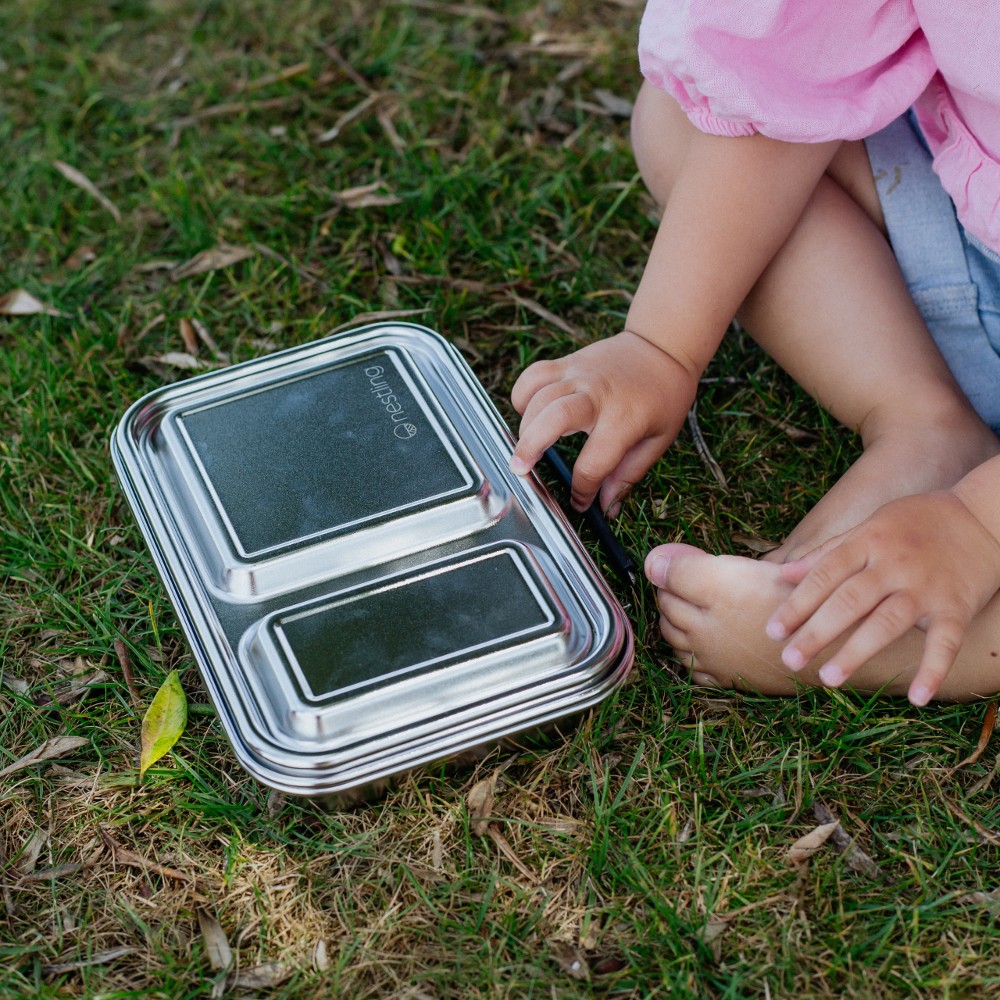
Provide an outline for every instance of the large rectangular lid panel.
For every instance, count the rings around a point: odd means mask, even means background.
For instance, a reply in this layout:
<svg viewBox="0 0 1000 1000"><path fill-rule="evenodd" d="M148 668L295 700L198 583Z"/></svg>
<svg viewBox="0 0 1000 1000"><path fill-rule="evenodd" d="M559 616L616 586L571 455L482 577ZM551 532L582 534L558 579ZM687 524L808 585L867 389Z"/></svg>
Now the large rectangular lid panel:
<svg viewBox="0 0 1000 1000"><path fill-rule="evenodd" d="M378 324L156 390L130 408L116 431L111 447L118 472L237 756L260 781L301 795L336 792L580 709L601 699L621 681L631 659L631 634L624 614L539 480L514 477L507 468L513 442L506 426L459 353L437 334L410 324Z"/></svg>
<svg viewBox="0 0 1000 1000"><path fill-rule="evenodd" d="M299 587L319 575L340 574L482 528L499 515L507 498L494 490L441 411L428 385L403 350L369 352L312 371L282 366L265 378L247 377L228 386L225 393L205 399L204 386L153 405L159 416L142 420L143 435L136 441L164 494L164 502L184 529L207 585L233 600L253 600Z"/></svg>

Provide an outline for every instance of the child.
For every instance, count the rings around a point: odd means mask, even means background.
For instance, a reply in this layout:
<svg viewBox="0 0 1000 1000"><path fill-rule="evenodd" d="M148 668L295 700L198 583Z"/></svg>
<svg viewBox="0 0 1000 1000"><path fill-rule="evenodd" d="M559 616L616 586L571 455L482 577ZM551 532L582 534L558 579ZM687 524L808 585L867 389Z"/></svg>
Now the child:
<svg viewBox="0 0 1000 1000"><path fill-rule="evenodd" d="M640 31L640 62L645 78L633 115L633 142L640 171L664 213L622 333L561 359L534 363L517 379L511 399L523 419L511 469L523 475L562 434L583 431L589 436L574 467L573 504L582 509L598 494L605 509L615 504L673 441L695 396L698 381L734 315L775 360L863 441L863 455L766 561L711 555L685 545L661 545L647 556L646 573L658 589L662 633L702 683L790 694L796 680L902 693L921 706L935 696L967 700L1000 692L1000 446L1000 237L1000 17L989 4L957 5L938 0L868 0L843 6L820 0L759 0L753 5L649 0Z"/></svg>

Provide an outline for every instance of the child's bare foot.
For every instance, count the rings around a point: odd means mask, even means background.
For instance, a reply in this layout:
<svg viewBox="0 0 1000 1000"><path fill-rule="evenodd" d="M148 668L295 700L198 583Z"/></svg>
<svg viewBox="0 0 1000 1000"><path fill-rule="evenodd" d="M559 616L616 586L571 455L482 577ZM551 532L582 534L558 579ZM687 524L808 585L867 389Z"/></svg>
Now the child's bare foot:
<svg viewBox="0 0 1000 1000"><path fill-rule="evenodd" d="M794 693L797 684L820 685L818 670L838 646L832 646L796 675L781 662L781 645L765 635L765 622L793 588L781 578L778 565L736 556L713 556L689 545L671 544L654 548L646 558L646 574L658 590L661 632L698 684L751 690L766 694L787 695ZM1000 692L1000 595L996 596L972 623L955 664L936 695L940 700L966 701ZM914 628L854 673L849 685L857 690L905 695L919 663L924 634Z"/></svg>
<svg viewBox="0 0 1000 1000"><path fill-rule="evenodd" d="M917 422L903 420L871 437L862 455L796 527L778 548L764 557L769 562L785 562L800 557L820 544L858 524L887 502L911 494L949 488L972 469L1000 453L1000 439L968 408L961 405L938 415L924 416Z"/></svg>

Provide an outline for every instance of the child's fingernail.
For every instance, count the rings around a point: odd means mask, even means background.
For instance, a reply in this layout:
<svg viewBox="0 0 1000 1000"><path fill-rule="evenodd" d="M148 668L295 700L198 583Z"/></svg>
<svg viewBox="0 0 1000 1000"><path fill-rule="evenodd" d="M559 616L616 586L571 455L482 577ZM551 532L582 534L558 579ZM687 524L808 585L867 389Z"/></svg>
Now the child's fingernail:
<svg viewBox="0 0 1000 1000"><path fill-rule="evenodd" d="M528 465L520 456L515 455L510 459L509 467L512 473L519 476L525 475L530 471L530 467Z"/></svg>
<svg viewBox="0 0 1000 1000"><path fill-rule="evenodd" d="M826 664L820 669L819 676L824 685L831 687L838 687L846 680L846 676L840 667L831 662Z"/></svg>
<svg viewBox="0 0 1000 1000"><path fill-rule="evenodd" d="M919 685L911 688L909 695L909 699L912 704L919 707L926 706L929 702L931 698L931 691L925 686Z"/></svg>
<svg viewBox="0 0 1000 1000"><path fill-rule="evenodd" d="M788 630L779 620L772 620L768 621L765 627L766 634L772 639L778 641L785 640L788 636Z"/></svg>
<svg viewBox="0 0 1000 1000"><path fill-rule="evenodd" d="M650 558L645 567L646 574L651 583L657 586L665 586L670 563L669 557L658 555Z"/></svg>
<svg viewBox="0 0 1000 1000"><path fill-rule="evenodd" d="M805 659L800 650L792 646L788 646L782 652L782 660L787 667L794 671L800 670L805 664Z"/></svg>

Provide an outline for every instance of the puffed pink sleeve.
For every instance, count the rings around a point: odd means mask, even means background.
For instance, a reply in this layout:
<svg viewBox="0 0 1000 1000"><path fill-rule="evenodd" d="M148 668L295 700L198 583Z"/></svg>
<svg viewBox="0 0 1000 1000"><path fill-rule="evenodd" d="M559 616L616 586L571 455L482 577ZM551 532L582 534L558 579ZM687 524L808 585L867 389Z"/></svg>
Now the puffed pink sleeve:
<svg viewBox="0 0 1000 1000"><path fill-rule="evenodd" d="M644 77L674 97L696 127L710 133L735 136L759 132L776 139L811 142L862 138L875 132L906 110L925 89L935 70L934 62L909 0L853 0L848 4L827 0L756 0L752 3L711 0L648 0L639 32L639 60Z"/></svg>

